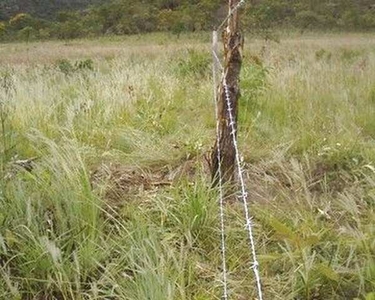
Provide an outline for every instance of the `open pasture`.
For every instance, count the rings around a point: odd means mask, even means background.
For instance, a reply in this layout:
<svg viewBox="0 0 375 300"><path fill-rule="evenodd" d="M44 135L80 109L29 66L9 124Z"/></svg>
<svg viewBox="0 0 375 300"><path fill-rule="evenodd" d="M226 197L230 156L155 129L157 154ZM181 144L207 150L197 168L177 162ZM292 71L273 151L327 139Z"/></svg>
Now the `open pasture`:
<svg viewBox="0 0 375 300"><path fill-rule="evenodd" d="M210 39L208 34L184 35L177 39L171 35L154 34L115 39L80 40L68 42L12 43L0 45L0 151L1 161L0 222L0 299L57 299L202 300L221 299L221 276L219 214L216 191L211 188L207 159L215 138L215 123L212 90ZM316 34L281 38L280 44L247 37L241 80L242 96L240 102L239 135L256 234L265 299L291 300L296 299L375 299L375 94L375 34ZM237 300L255 299L254 283L241 204L232 202L226 206L228 214L227 232L230 296Z"/></svg>

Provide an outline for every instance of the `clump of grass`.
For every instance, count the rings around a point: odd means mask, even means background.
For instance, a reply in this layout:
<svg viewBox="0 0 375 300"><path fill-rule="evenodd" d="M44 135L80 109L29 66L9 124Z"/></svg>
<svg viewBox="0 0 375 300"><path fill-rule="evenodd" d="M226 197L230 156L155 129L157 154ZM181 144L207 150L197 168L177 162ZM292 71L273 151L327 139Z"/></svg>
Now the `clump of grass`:
<svg viewBox="0 0 375 300"><path fill-rule="evenodd" d="M344 61L350 63L354 62L356 60L364 55L364 51L360 49L349 49L343 48L342 50L341 48L340 58Z"/></svg>
<svg viewBox="0 0 375 300"><path fill-rule="evenodd" d="M183 77L189 77L200 78L205 77L209 74L211 62L212 60L208 53L194 49L189 49L183 51L180 58L178 58L175 69L177 74Z"/></svg>
<svg viewBox="0 0 375 300"><path fill-rule="evenodd" d="M85 60L77 61L75 64L76 69L81 70L94 70L94 61L91 59L87 59Z"/></svg>
<svg viewBox="0 0 375 300"><path fill-rule="evenodd" d="M14 150L15 146L16 134L12 128L12 101L15 90L15 85L11 71L6 69L4 72L0 73L0 134L1 172L0 176L2 177L1 184L3 188L4 183L3 180L6 175L7 164L8 164L15 152Z"/></svg>
<svg viewBox="0 0 375 300"><path fill-rule="evenodd" d="M332 53L328 51L325 50L325 49L321 49L315 52L315 56L316 60L321 61L330 61L332 58Z"/></svg>
<svg viewBox="0 0 375 300"><path fill-rule="evenodd" d="M94 69L94 62L92 59L88 59L76 61L73 65L68 59L61 59L57 62L57 66L60 71L66 75L70 75L72 73L76 71L83 70L88 70L93 71Z"/></svg>

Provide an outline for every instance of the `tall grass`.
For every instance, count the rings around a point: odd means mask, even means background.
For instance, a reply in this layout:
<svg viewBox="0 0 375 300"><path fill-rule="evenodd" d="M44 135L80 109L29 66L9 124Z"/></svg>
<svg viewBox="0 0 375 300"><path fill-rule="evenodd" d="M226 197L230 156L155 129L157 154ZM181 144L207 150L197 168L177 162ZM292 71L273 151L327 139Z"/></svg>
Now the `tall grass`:
<svg viewBox="0 0 375 300"><path fill-rule="evenodd" d="M0 299L188 299L207 300L221 298L220 239L217 200L217 191L211 189L205 159L214 140L215 123L212 105L209 44L200 38L187 47L181 42L166 44L167 37L153 36L139 39L80 41L65 45L59 42L1 45L0 82L11 82L11 90L1 86L1 152L2 158L0 206ZM244 61L240 115L240 139L247 171L246 176L251 199L251 213L255 217L257 244L266 299L374 299L375 283L375 164L373 108L375 104L375 38L371 35L334 35L284 39L280 44L265 44L261 41L248 42ZM239 203L227 203L227 238L230 293L232 299L256 299L242 208ZM16 161L36 157L31 168L26 169Z"/></svg>

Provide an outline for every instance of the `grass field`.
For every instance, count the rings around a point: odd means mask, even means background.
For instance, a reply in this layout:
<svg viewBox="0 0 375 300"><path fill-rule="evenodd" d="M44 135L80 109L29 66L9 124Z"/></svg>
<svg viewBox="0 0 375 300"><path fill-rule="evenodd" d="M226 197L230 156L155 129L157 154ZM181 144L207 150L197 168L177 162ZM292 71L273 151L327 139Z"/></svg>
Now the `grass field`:
<svg viewBox="0 0 375 300"><path fill-rule="evenodd" d="M184 36L180 39L167 35L151 35L142 37L0 45L0 151L1 155L0 224L0 299L56 299L203 300L222 299L219 217L216 190L211 189L207 161L215 136L209 35ZM254 222L265 299L285 300L300 299L375 299L375 34L330 34L282 38L279 44L249 38L246 43L241 85L240 130L239 136ZM229 282L231 299L243 300L257 299L241 203L231 203L226 205Z"/></svg>

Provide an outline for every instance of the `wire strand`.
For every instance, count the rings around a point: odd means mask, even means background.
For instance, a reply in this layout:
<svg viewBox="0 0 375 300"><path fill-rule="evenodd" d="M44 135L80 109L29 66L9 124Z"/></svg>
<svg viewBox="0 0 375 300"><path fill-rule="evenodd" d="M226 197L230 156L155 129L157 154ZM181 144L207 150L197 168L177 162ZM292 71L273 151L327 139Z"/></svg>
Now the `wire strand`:
<svg viewBox="0 0 375 300"><path fill-rule="evenodd" d="M227 16L222 22L216 29L216 31L217 31L221 30L224 26L225 24L230 18L241 6L245 4L245 0L241 0L232 10L231 8Z"/></svg>
<svg viewBox="0 0 375 300"><path fill-rule="evenodd" d="M218 175L219 195L220 217L221 244L222 265L223 297L224 300L228 300L228 285L227 276L226 253L226 248L225 225L224 199L223 188L222 173L221 160L220 139L221 139L219 123L219 117L217 99L217 90L218 86L217 83L217 79L218 67L221 65L216 54L216 52L218 41L218 36L217 31L213 31L213 43L212 47L213 61L213 81L215 110L216 122L216 140L218 147L217 146Z"/></svg>
<svg viewBox="0 0 375 300"><path fill-rule="evenodd" d="M223 79L223 84L229 119L230 122L229 125L231 128L231 135L232 135L235 152L235 156L238 173L238 177L240 182L241 188L241 197L244 207L246 222L246 228L248 231L251 251L253 260L253 264L252 268L256 279L258 296L259 300L263 300L263 296L260 276L259 267L259 263L257 258L254 235L253 232L253 224L248 207L248 194L246 190L242 166L241 167L240 155L236 133L236 121L234 120L230 94L229 88L226 81L226 73Z"/></svg>
<svg viewBox="0 0 375 300"><path fill-rule="evenodd" d="M245 4L245 0L241 0L234 8L231 8L227 16L217 29L213 33L213 43L212 47L213 63L213 73L214 97L216 121L216 137L217 149L219 189L220 220L221 242L222 265L223 271L222 279L223 281L223 299L228 300L228 281L227 276L226 253L225 220L224 199L222 169L221 161L222 155L220 147L221 135L220 131L219 108L218 109L217 78L218 70L219 68L222 74L221 82L222 82L229 120L229 124L231 131L230 135L232 136L235 153L235 161L241 188L240 191L240 197L244 206L244 211L246 222L245 227L248 232L251 253L253 262L252 265L252 269L255 277L258 296L258 300L263 300L263 296L260 272L259 271L259 264L257 257L252 218L248 206L248 195L246 188L241 162L237 136L236 123L233 114L233 109L231 101L231 96L226 77L227 75L218 55L217 45L218 37L218 31L222 29L227 22L240 7Z"/></svg>

